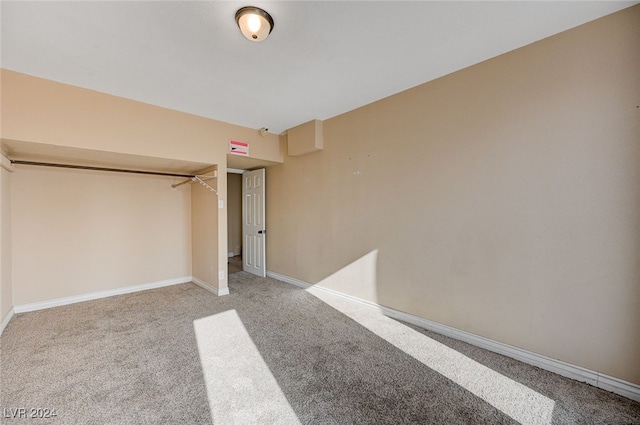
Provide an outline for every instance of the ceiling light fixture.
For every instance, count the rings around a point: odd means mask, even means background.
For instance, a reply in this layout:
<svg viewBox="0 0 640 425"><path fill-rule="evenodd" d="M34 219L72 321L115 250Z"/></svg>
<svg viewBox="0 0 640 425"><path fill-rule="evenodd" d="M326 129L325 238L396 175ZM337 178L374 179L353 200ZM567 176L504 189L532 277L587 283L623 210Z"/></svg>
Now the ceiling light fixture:
<svg viewBox="0 0 640 425"><path fill-rule="evenodd" d="M274 28L274 22L271 16L265 11L259 8L251 6L241 8L237 11L235 16L236 22L242 33L246 38L252 41L259 42L265 40Z"/></svg>

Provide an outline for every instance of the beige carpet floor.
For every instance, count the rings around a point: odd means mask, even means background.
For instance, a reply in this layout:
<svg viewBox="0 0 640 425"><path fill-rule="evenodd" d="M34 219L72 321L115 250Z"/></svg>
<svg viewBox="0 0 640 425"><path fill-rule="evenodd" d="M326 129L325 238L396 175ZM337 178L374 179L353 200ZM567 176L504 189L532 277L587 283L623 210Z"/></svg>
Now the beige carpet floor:
<svg viewBox="0 0 640 425"><path fill-rule="evenodd" d="M44 423L67 424L246 424L258 423L307 424L640 424L640 403L613 394L419 328L280 282L240 272L230 275L230 295L217 297L191 283L16 315L0 337L0 421L4 424ZM49 419L11 418L22 409L28 414L55 410L56 416Z"/></svg>

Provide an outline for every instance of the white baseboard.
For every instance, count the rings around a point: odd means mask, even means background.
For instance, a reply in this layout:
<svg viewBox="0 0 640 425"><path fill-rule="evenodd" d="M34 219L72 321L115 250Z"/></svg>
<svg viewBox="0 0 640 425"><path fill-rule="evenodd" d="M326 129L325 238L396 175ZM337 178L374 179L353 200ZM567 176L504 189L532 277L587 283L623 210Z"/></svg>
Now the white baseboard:
<svg viewBox="0 0 640 425"><path fill-rule="evenodd" d="M0 335L1 335L8 324L13 317L15 313L15 311L13 307L12 307L5 317L3 319L0 325Z"/></svg>
<svg viewBox="0 0 640 425"><path fill-rule="evenodd" d="M8 315L3 320L0 335L13 315L16 314L34 311L61 306L113 296L153 289L184 283L193 282L219 296L229 294L229 289L225 288L221 291L192 276L184 277L137 285L80 295L14 306Z"/></svg>
<svg viewBox="0 0 640 425"><path fill-rule="evenodd" d="M420 327L515 359L581 382L585 382L592 385L640 402L640 386L635 384L594 371L509 345L413 315L386 307L333 290L312 284L287 276L272 272L267 270L267 276L278 280L304 288L314 287L315 289L324 291L368 307L380 312L386 316L407 322Z"/></svg>
<svg viewBox="0 0 640 425"><path fill-rule="evenodd" d="M218 296L228 295L229 291L228 287L221 290L218 290L218 289L199 279L195 277L191 277L191 281L206 290Z"/></svg>
<svg viewBox="0 0 640 425"><path fill-rule="evenodd" d="M603 374L599 374L598 379L598 383L596 386L603 389L623 396L630 399L640 402L640 386L628 382L620 379Z"/></svg>
<svg viewBox="0 0 640 425"><path fill-rule="evenodd" d="M235 256L234 252L228 252L228 258L231 258Z"/></svg>
<svg viewBox="0 0 640 425"><path fill-rule="evenodd" d="M15 313L23 313L76 303L108 297L112 296L125 294L168 286L183 283L191 282L191 276L166 280L144 284L126 287L80 295L39 302L14 306Z"/></svg>

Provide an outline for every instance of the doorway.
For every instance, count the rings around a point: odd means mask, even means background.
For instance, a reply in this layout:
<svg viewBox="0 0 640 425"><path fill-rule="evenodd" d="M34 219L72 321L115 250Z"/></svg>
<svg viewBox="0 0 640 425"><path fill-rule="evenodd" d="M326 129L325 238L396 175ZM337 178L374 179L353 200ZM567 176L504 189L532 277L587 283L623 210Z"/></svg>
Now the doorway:
<svg viewBox="0 0 640 425"><path fill-rule="evenodd" d="M230 275L242 271L242 247L243 249L242 238L242 173L227 173L227 197L228 215L227 220L228 234L228 274Z"/></svg>
<svg viewBox="0 0 640 425"><path fill-rule="evenodd" d="M235 170L227 172L227 200L228 210L227 214L228 268L228 275L244 271L266 278L266 254L265 193L265 168L250 170Z"/></svg>
<svg viewBox="0 0 640 425"><path fill-rule="evenodd" d="M266 277L266 239L265 208L265 168L244 172L242 178L242 224L243 246L243 270L261 277Z"/></svg>

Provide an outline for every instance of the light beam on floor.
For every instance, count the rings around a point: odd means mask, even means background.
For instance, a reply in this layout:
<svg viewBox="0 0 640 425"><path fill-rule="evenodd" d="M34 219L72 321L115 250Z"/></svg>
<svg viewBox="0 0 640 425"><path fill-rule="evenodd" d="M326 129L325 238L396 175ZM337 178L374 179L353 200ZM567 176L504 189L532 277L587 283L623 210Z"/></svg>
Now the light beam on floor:
<svg viewBox="0 0 640 425"><path fill-rule="evenodd" d="M323 301L422 363L449 379L517 421L524 425L551 425L555 401L513 380L414 330L384 315L370 306L352 301L315 287L311 287L305 290Z"/></svg>
<svg viewBox="0 0 640 425"><path fill-rule="evenodd" d="M193 321L199 353L207 390L213 424L300 424L298 418L248 333L236 311L231 310Z"/></svg>

